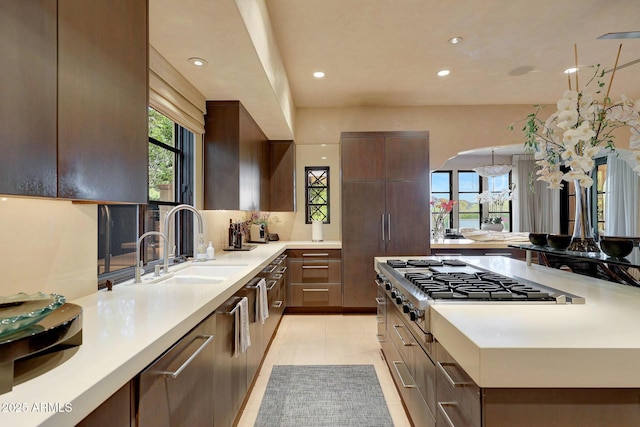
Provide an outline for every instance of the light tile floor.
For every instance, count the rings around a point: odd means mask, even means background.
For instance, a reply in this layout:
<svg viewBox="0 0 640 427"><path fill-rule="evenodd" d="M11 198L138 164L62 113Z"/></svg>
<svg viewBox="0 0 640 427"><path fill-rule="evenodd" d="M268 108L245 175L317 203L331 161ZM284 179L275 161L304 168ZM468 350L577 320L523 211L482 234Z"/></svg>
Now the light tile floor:
<svg viewBox="0 0 640 427"><path fill-rule="evenodd" d="M396 427L410 426L399 396L387 367L381 355L380 346L376 338L377 324L375 315L287 315L283 316L280 326L268 352L238 425L242 427L248 427L254 425L273 365L367 364L371 364L375 367L391 416Z"/></svg>

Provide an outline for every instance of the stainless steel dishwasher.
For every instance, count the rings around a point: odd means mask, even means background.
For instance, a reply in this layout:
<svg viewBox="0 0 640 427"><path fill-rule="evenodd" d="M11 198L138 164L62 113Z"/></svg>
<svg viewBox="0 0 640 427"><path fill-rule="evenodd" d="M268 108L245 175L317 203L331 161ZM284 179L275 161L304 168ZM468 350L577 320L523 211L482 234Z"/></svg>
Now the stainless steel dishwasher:
<svg viewBox="0 0 640 427"><path fill-rule="evenodd" d="M184 426L212 426L214 417L214 338L216 315L211 315L188 333L141 373L139 379L138 426L143 427Z"/></svg>

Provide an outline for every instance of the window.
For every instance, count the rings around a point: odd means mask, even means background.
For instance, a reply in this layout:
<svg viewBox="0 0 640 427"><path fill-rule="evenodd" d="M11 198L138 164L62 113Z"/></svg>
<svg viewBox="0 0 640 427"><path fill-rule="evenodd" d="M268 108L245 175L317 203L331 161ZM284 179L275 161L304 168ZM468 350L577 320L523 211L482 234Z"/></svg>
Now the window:
<svg viewBox="0 0 640 427"><path fill-rule="evenodd" d="M607 157L604 157L596 159L596 166L594 175L595 177L593 188L595 193L592 199L596 201L594 208L596 213L595 217L595 229L600 236L605 235L605 211L607 196L605 189L606 176L607 172Z"/></svg>
<svg viewBox="0 0 640 427"><path fill-rule="evenodd" d="M457 175L458 179L458 228L480 228L481 210L480 203L476 200L481 191L481 181L479 176L476 172L468 171L459 171Z"/></svg>
<svg viewBox="0 0 640 427"><path fill-rule="evenodd" d="M510 199L502 201L502 203L494 203L491 207L487 206L485 213L483 208L483 217L488 216L490 208L491 215L501 217L504 228L504 231L511 231L512 227L511 212L512 208L512 204ZM488 191L496 195L507 191L512 188L511 181L511 172L503 175L487 178L487 183Z"/></svg>
<svg viewBox="0 0 640 427"><path fill-rule="evenodd" d="M599 235L604 235L606 217L605 219L606 194L605 187L607 164L607 157L595 158L595 166L592 172L591 176L594 182L591 188L590 198L591 208L590 217L593 229ZM575 217L575 188L573 182L565 182L562 192L565 202L565 207L561 209L565 212L561 212L561 232L564 234L572 234L574 229Z"/></svg>
<svg viewBox="0 0 640 427"><path fill-rule="evenodd" d="M321 220L325 223L330 223L329 184L329 166L325 167L305 167L305 195L306 217L306 223L309 224L314 220Z"/></svg>
<svg viewBox="0 0 640 427"><path fill-rule="evenodd" d="M136 244L138 237L148 231L162 231L165 213L178 204L193 204L194 146L194 134L153 109L149 109L149 188L148 193L149 203L145 205L99 205L98 216L98 268L99 288L108 279L116 283L133 277L135 262ZM176 217L175 238L176 254L193 256L193 219L191 214L182 215L180 211ZM141 254L144 264L157 263L164 257L162 252L164 243L159 236L148 236L142 244Z"/></svg>
<svg viewBox="0 0 640 427"><path fill-rule="evenodd" d="M446 201L453 200L452 193L452 182L451 184L452 175L452 171L439 171L431 173L431 200L436 199L443 199ZM445 217L445 228L451 228L453 223L453 210L446 219ZM432 226L433 228L433 221Z"/></svg>

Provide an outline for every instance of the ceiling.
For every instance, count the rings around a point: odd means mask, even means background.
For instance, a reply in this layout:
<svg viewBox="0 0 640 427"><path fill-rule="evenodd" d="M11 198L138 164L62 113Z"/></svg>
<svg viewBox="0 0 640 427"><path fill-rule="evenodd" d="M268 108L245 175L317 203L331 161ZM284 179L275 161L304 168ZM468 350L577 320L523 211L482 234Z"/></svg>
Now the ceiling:
<svg viewBox="0 0 640 427"><path fill-rule="evenodd" d="M568 86L568 77L562 70L575 65L575 44L579 66L601 64L608 70L614 66L619 45L623 43L618 66L630 65L616 70L611 96L622 94L640 99L640 62L640 42L638 38L603 40L596 39L605 33L640 31L640 0L496 0L484 2L450 1L414 0L255 0L265 4L295 106L301 108L351 106L408 106L530 104L554 103ZM286 139L293 137L259 58L237 6L254 0L150 0L150 43L208 99L239 99L271 139ZM192 56L205 58L210 64L198 70L186 61ZM583 70L579 75L579 86L583 87L591 73ZM323 70L327 76L319 81L311 75L316 70ZM463 43L450 45L447 40L455 36L463 37ZM448 77L437 77L436 72L444 68L452 70ZM611 72L604 77L609 82Z"/></svg>

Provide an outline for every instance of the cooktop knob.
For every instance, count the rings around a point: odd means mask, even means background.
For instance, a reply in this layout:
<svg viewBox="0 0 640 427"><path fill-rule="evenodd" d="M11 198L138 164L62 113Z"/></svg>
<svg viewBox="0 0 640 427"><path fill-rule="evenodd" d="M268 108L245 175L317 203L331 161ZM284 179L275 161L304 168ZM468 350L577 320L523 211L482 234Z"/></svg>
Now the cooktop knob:
<svg viewBox="0 0 640 427"><path fill-rule="evenodd" d="M398 305L402 304L403 300L402 296L396 296L395 300Z"/></svg>
<svg viewBox="0 0 640 427"><path fill-rule="evenodd" d="M409 313L411 311L411 307L410 304L406 303L404 304L403 305L403 312L405 313Z"/></svg>

